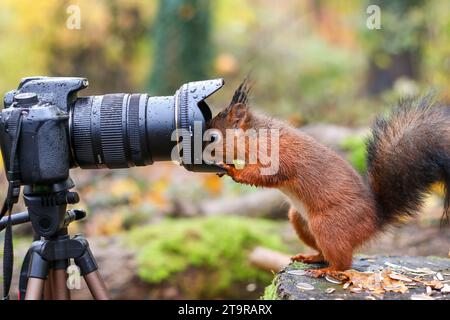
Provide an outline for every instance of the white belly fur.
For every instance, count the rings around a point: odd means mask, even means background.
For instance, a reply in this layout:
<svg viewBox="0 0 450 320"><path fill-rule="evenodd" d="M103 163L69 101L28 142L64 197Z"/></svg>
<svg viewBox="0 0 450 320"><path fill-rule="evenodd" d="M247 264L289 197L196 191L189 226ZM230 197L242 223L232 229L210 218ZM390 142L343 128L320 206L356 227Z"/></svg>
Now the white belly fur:
<svg viewBox="0 0 450 320"><path fill-rule="evenodd" d="M300 200L295 196L294 196L292 192L286 188L280 189L280 191L287 196L291 204L291 205L295 207L298 213L307 223L308 220L308 212L306 207L302 201Z"/></svg>

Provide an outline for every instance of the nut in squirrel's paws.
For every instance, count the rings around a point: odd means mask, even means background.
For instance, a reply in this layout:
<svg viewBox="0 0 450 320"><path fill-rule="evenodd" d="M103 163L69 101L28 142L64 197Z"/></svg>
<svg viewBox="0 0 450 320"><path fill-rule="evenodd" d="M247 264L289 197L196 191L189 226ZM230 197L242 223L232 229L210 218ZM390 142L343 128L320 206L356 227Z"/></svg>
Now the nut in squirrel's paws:
<svg viewBox="0 0 450 320"><path fill-rule="evenodd" d="M237 159L233 160L233 162L234 167L238 170L241 170L245 168L245 161L240 159Z"/></svg>

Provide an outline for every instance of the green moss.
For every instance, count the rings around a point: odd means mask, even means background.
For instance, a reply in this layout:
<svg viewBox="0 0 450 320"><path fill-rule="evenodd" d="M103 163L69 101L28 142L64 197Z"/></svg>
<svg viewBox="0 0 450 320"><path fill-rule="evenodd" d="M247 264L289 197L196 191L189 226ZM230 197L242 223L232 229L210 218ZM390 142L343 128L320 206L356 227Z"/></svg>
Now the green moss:
<svg viewBox="0 0 450 320"><path fill-rule="evenodd" d="M303 270L310 269L312 265L304 263L296 261L295 261L290 264L290 269L301 270Z"/></svg>
<svg viewBox="0 0 450 320"><path fill-rule="evenodd" d="M264 295L260 298L263 300L279 300L279 298L277 294L277 287L276 283L277 279L277 276L275 276L271 284L266 287L264 291Z"/></svg>
<svg viewBox="0 0 450 320"><path fill-rule="evenodd" d="M345 139L341 144L342 149L349 152L348 160L353 166L356 170L362 174L366 172L367 168L366 166L367 152L366 148L367 136L352 136Z"/></svg>
<svg viewBox="0 0 450 320"><path fill-rule="evenodd" d="M186 219L168 220L160 224L143 227L133 230L128 237L128 242L138 250L137 256L139 276L144 280L151 283L157 283L167 280L177 273L195 268L211 274L210 280L215 278L214 289L218 290L226 288L235 282L247 282L266 283L270 281L272 276L251 266L248 261L248 255L255 246L263 246L278 250L284 250L285 248L279 235L278 224L269 220L221 216L217 217Z"/></svg>

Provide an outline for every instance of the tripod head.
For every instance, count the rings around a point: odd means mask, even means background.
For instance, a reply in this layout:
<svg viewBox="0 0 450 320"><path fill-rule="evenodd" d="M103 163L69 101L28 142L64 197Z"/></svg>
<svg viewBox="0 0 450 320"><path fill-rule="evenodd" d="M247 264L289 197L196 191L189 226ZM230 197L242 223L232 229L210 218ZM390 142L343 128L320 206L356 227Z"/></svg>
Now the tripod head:
<svg viewBox="0 0 450 320"><path fill-rule="evenodd" d="M67 187L72 188L69 186L74 184L70 181L66 181L66 183L49 186L39 187L29 187L25 188L24 197L29 210L11 215L11 225L17 225L27 223L31 221L35 235L41 237L51 237L58 234L62 230L68 227L71 222L81 220L87 216L85 210L73 209L66 211L67 204L73 204L79 202L78 193L68 191ZM8 217L4 217L0 219L0 232L6 228L8 221ZM51 201L56 206L52 207L43 206L43 204L51 204ZM47 190L51 190L50 194Z"/></svg>
<svg viewBox="0 0 450 320"><path fill-rule="evenodd" d="M68 191L75 186L73 182L70 178L63 182L48 185L34 186L26 186L24 189L24 200L28 210L29 216L35 235L41 237L50 238L57 235L62 229L67 228L66 222L67 208L67 204L75 204L79 202L79 196L76 192Z"/></svg>

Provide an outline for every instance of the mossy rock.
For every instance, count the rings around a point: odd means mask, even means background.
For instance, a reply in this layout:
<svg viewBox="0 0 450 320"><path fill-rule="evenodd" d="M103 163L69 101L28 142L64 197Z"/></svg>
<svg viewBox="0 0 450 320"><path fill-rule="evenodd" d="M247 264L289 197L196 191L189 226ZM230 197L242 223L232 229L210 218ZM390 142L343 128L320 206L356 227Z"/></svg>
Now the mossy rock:
<svg viewBox="0 0 450 320"><path fill-rule="evenodd" d="M276 250L286 251L281 238L280 225L272 221L261 219L222 216L218 217L183 219L171 219L158 224L135 229L127 236L127 243L137 250L137 256L138 274L141 279L151 284L167 284L175 286L179 289L189 291L182 297L193 298L200 298L233 297L227 293L231 288L236 286L245 290L246 284L252 284L259 288L266 286L271 280L273 275L249 265L248 258L251 251L257 246L262 246Z"/></svg>
<svg viewBox="0 0 450 320"><path fill-rule="evenodd" d="M315 278L305 275L296 274L296 271L322 267L324 265L308 265L294 262L276 275L271 285L268 286L262 299L271 300L361 300L369 299L396 300L408 300L414 298L427 298L425 285L421 285L408 287L409 291L405 293L387 292L382 295L373 295L369 292L364 291L356 293L344 289L342 284L335 284L330 282L323 278ZM434 257L385 256L359 256L354 258L354 260L352 268L360 272L371 271L379 271L388 267L399 266L411 269L417 269L426 268L432 271L441 273L444 277L444 281L450 280L450 259ZM444 294L433 289L433 294L428 298L439 300L450 300L450 294ZM311 285L312 290L303 290L296 287L299 283ZM335 289L332 293L326 293L329 288Z"/></svg>

